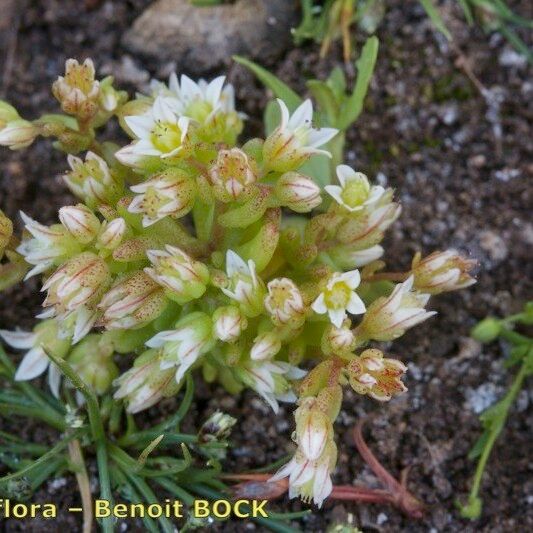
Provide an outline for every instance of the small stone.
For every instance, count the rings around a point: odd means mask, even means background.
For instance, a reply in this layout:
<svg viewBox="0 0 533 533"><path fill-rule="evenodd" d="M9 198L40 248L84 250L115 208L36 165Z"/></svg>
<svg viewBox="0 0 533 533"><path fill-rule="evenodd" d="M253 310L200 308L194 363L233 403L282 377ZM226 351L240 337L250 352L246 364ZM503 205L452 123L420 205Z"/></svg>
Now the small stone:
<svg viewBox="0 0 533 533"><path fill-rule="evenodd" d="M479 237L480 247L487 252L488 252L489 256L492 261L503 261L507 257L508 253L508 248L504 240L498 235L494 232L490 230L486 230L481 233Z"/></svg>
<svg viewBox="0 0 533 533"><path fill-rule="evenodd" d="M220 67L229 63L233 54L241 54L263 63L267 63L277 58L292 42L291 29L297 22L297 3L284 0L238 0L234 3L207 7L194 6L187 0L159 0L147 8L135 21L132 27L123 37L125 47L137 54L155 59L159 62L175 61L179 69L183 69L192 74L200 74Z"/></svg>

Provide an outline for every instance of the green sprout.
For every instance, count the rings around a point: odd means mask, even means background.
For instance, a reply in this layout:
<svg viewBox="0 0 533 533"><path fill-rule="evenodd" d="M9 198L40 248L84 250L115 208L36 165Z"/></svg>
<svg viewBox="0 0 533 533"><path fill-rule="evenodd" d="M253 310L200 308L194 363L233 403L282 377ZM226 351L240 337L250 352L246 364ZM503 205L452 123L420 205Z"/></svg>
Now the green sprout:
<svg viewBox="0 0 533 533"><path fill-rule="evenodd" d="M470 493L466 504L458 504L462 516L474 520L480 517L483 503L479 495L483 476L492 450L497 440L504 428L511 409L527 377L533 374L533 338L517 332L512 329L514 324L521 324L527 326L533 325L533 302L527 302L522 312L503 319L489 317L483 320L474 327L471 333L472 337L482 343L488 343L501 339L511 345L510 357L504 362L507 368L518 366L518 370L507 392L502 399L481 414L480 418L484 431L469 453L469 459L478 461Z"/></svg>

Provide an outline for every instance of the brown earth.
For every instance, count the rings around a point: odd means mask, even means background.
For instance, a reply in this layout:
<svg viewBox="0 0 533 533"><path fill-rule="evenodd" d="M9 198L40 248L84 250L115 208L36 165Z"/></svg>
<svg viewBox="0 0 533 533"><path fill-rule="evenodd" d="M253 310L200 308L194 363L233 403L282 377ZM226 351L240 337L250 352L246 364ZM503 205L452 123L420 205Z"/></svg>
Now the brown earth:
<svg viewBox="0 0 533 533"><path fill-rule="evenodd" d="M489 105L457 65L458 54L434 30L417 2L392 1L378 33L382 45L365 112L348 136L347 162L396 188L405 210L387 239L387 261L398 268L407 267L413 253L454 246L479 260L478 284L467 290L436 298L432 305L440 314L395 343L390 352L409 362L408 394L384 406L347 392L337 428L340 454L334 483L376 482L353 447L350 430L357 419L367 416L366 437L378 456L394 474L410 466L409 489L429 506L425 519L412 522L390 507L330 503L298 524L307 531L324 531L328 525L353 513L355 521L364 531L508 532L533 530L531 459L531 396L524 391L492 456L483 485L484 511L481 519L473 524L460 518L453 502L467 493L475 465L465 457L481 430L474 408L486 406L500 396L511 377L502 364L506 346L481 347L467 337L470 327L487 314L502 315L517 311L532 294L531 250L533 246L531 132L533 81L530 70L499 35L468 28L453 2L446 2L446 14L459 48L482 85L490 92ZM49 89L67 57L93 57L102 75L118 69L118 82L133 91L151 76L166 77L174 65L137 62L120 46L120 37L149 2L145 0L66 2L43 0L21 3L1 40L0 90L27 118L56 108ZM236 473L268 464L290 450L291 413L284 408L274 422L268 409L251 393L233 399L220 389L200 385L185 430L220 407L241 420L233 434L234 446L225 463L225 470ZM14 218L20 208L44 222L54 221L58 207L72 201L58 177L66 166L65 158L43 140L24 152L0 151L0 207ZM320 62L315 44L288 51L273 71L301 92L308 77L324 77L341 53L336 47L328 60ZM0 304L0 328L31 327L40 302L35 281L3 293ZM229 71L242 110L250 116L249 130L257 134L266 93L244 69L234 66ZM65 512L59 522L23 524L8 521L0 526L4 531L79 531L81 525ZM69 477L65 486L44 485L35 501L55 500L64 508L77 502L75 481ZM52 442L53 434L38 425L2 420L2 426L35 441ZM218 525L219 531L248 531L260 528L244 521ZM517 12L531 17L531 5L526 0L509 2ZM277 509L303 509L299 502L281 503ZM129 530L143 530L136 523Z"/></svg>

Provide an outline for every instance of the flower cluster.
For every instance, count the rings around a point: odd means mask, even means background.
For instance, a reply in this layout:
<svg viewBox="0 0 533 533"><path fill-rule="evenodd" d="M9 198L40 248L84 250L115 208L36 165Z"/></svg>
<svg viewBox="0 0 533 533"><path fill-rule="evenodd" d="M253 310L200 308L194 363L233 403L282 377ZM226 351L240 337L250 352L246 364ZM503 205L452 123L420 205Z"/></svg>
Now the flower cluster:
<svg viewBox="0 0 533 533"><path fill-rule="evenodd" d="M298 448L292 460L276 474L276 479L289 476L290 494L321 505L331 491L337 452L332 427L341 407L342 387L348 384L358 393L383 401L407 390L402 380L406 365L369 346L374 341L391 341L434 314L426 309L431 295L464 287L474 282L469 272L474 264L454 252L437 252L424 259L417 255L408 273L382 273L383 236L402 211L392 189L370 184L369 178L344 164L337 167L338 183L322 187L305 173L304 164L317 157L329 156L328 143L338 131L314 126L312 101L307 100L291 112L280 99L281 122L265 139L255 138L239 144L244 116L235 109L233 88L221 76L209 83L172 75L168 84L153 82L150 93L128 101L124 93L113 88L112 79L96 80L93 62L68 60L65 75L54 82L53 93L67 115L49 115L32 122L22 120L9 104L0 103L0 143L14 149L25 148L39 135L57 138L57 146L69 154L64 181L79 203L60 208L57 224L43 225L21 212L26 231L16 249L31 268L26 277L43 275L44 310L33 332L0 332L7 344L26 351L15 378L29 380L49 369L50 384L57 397L61 394L59 375L46 353L66 359L97 394L111 391L130 413L137 413L178 392L189 374L198 369L208 382L218 381L233 395L246 387L256 391L277 413L280 402L297 403L295 441ZM95 139L97 130L114 115L131 141L122 147ZM118 354L132 354L132 367L120 375L115 361ZM13 227L0 218L0 245L5 246Z"/></svg>

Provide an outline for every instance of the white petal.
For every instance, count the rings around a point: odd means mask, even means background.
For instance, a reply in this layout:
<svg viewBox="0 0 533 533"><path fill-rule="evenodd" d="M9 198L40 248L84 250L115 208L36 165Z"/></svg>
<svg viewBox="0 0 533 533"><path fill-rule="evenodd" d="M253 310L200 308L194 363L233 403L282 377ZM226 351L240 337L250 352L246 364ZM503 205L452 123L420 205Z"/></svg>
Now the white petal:
<svg viewBox="0 0 533 533"><path fill-rule="evenodd" d="M61 381L61 372L57 366L54 363L50 362L48 373L48 384L51 391L53 395L57 398L59 398L59 389Z"/></svg>
<svg viewBox="0 0 533 533"><path fill-rule="evenodd" d="M347 307L348 312L354 315L362 314L366 312L366 308L364 303L361 299L356 293L352 293L349 301Z"/></svg>
<svg viewBox="0 0 533 533"><path fill-rule="evenodd" d="M322 314L327 313L328 309L325 303L324 293L321 293L316 299L311 306L312 309L318 314Z"/></svg>
<svg viewBox="0 0 533 533"><path fill-rule="evenodd" d="M357 269L343 273L340 277L343 281L344 280L351 289L354 289L358 287L360 283L360 275L359 271Z"/></svg>
<svg viewBox="0 0 533 533"><path fill-rule="evenodd" d="M340 328L346 316L346 313L344 309L329 309L328 312L330 320L337 328Z"/></svg>
<svg viewBox="0 0 533 533"><path fill-rule="evenodd" d="M40 346L31 349L24 357L19 365L15 374L15 380L20 381L30 380L42 374L47 369L49 362L48 356Z"/></svg>
<svg viewBox="0 0 533 533"><path fill-rule="evenodd" d="M313 115L313 108L312 103L310 99L306 99L293 113L289 120L288 125L289 130L293 131L302 126L306 126L310 128L311 126Z"/></svg>
<svg viewBox="0 0 533 533"><path fill-rule="evenodd" d="M4 340L7 343L12 347L18 349L29 349L33 347L35 343L36 339L36 335L32 332L18 331L0 330L0 335Z"/></svg>
<svg viewBox="0 0 533 533"><path fill-rule="evenodd" d="M281 121L279 127L282 130L286 129L286 128L288 124L290 115L287 107L283 100L282 100L278 98L277 101L280 108L281 116Z"/></svg>
<svg viewBox="0 0 533 533"><path fill-rule="evenodd" d="M352 179L356 176L356 172L350 166L342 164L336 167L336 173L339 181L344 188L346 182Z"/></svg>
<svg viewBox="0 0 533 533"><path fill-rule="evenodd" d="M318 129L313 129L309 132L308 136L307 145L312 148L317 148L329 142L332 138L336 136L339 130L332 128L322 128Z"/></svg>

